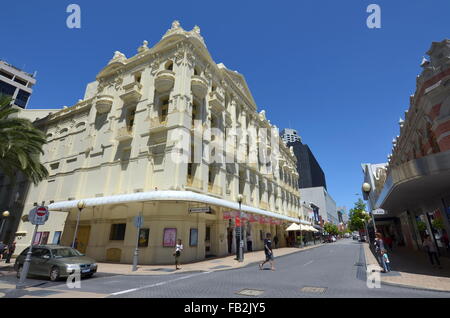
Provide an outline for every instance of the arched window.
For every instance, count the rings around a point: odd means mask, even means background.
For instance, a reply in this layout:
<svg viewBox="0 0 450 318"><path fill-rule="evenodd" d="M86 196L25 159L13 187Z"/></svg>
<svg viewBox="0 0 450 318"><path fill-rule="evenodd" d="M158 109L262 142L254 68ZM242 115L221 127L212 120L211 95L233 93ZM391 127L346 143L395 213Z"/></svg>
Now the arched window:
<svg viewBox="0 0 450 318"><path fill-rule="evenodd" d="M169 60L170 61L167 61L164 68L166 69L164 70L168 70L173 71L173 61Z"/></svg>

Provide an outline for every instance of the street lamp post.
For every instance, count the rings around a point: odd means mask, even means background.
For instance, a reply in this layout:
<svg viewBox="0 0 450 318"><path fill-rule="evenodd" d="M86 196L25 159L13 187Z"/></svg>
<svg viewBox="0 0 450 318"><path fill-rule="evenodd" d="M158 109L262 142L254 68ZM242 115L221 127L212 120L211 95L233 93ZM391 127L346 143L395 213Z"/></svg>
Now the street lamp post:
<svg viewBox="0 0 450 318"><path fill-rule="evenodd" d="M3 230L4 224L7 218L8 216L9 218L10 212L8 211L4 211L2 214L3 218L2 223L0 227L0 237L1 239L1 235Z"/></svg>
<svg viewBox="0 0 450 318"><path fill-rule="evenodd" d="M369 183L365 182L362 186L362 191L363 189L364 195L365 193L370 204L370 208L373 209L372 204L370 201L370 196L371 186ZM374 231L375 234L377 232L374 215L371 213L373 212L369 212L369 215L371 215Z"/></svg>
<svg viewBox="0 0 450 318"><path fill-rule="evenodd" d="M75 241L77 237L77 233L79 224L81 211L86 207L85 201L81 200L77 203L78 210L77 221L76 226L72 243L72 248L75 248Z"/></svg>
<svg viewBox="0 0 450 318"><path fill-rule="evenodd" d="M243 257L244 259L243 252L243 234L242 219L242 215L241 204L243 200L243 197L240 193L237 198L237 200L239 204L239 218L241 223L240 224L240 232L239 239L240 237L239 248L239 257L238 261L241 262L243 262Z"/></svg>

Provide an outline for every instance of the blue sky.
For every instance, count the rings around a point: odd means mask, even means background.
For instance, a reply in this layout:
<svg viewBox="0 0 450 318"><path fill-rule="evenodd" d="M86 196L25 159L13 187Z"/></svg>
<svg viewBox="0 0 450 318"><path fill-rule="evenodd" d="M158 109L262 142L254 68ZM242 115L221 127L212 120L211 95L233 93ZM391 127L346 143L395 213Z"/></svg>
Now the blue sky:
<svg viewBox="0 0 450 318"><path fill-rule="evenodd" d="M366 0L250 1L175 1L165 2L129 0L125 1L54 1L15 2L10 1L2 3L1 33L0 57L29 72L38 71L37 81L29 108L56 108L73 104L84 95L85 84L94 80L96 75L117 49L131 57L143 40L148 40L151 47L157 42L176 18L184 28L190 30L198 24L214 61L223 63L230 69L237 70L245 76L260 110L265 109L268 118L281 129L288 126L298 130L304 140L311 148L326 174L328 189L338 204L352 207L357 198L362 181L361 162L385 162L392 146L391 141L398 133L398 121L409 105L409 96L415 92L415 78L420 72L419 63L433 41L439 41L449 37L450 23L450 0L400 0L392 1ZM66 8L71 2L81 5L82 28L78 30L66 28ZM366 7L373 2L381 6L382 29L368 29Z"/></svg>

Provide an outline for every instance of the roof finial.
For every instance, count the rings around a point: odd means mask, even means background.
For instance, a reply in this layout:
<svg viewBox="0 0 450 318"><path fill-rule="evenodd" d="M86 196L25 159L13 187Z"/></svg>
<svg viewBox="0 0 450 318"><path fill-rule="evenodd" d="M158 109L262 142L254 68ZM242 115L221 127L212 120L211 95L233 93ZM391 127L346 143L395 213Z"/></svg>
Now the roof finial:
<svg viewBox="0 0 450 318"><path fill-rule="evenodd" d="M174 20L172 23L172 27L170 28L175 29L180 28L180 24L178 20Z"/></svg>

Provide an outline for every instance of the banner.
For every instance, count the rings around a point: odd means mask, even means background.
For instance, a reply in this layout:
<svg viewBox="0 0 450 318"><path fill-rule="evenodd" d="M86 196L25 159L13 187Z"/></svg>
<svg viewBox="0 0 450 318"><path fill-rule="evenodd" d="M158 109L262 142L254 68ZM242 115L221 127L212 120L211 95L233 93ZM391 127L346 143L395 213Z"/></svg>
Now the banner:
<svg viewBox="0 0 450 318"><path fill-rule="evenodd" d="M260 218L258 215L250 214L250 216L249 221L252 222L250 223L259 222Z"/></svg>

